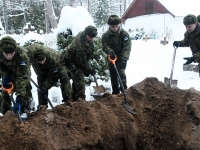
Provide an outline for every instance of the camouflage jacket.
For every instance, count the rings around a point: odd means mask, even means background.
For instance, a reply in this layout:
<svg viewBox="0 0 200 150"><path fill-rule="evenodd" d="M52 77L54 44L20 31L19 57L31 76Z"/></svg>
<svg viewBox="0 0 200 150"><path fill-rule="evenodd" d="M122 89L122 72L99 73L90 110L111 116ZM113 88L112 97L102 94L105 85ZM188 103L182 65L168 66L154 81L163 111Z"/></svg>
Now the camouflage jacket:
<svg viewBox="0 0 200 150"><path fill-rule="evenodd" d="M113 50L117 56L117 60L128 60L131 51L131 47L132 43L129 34L125 30L120 27L118 31L115 33L110 30L110 27L109 30L105 32L102 36L102 47L103 51L107 54L111 51Z"/></svg>
<svg viewBox="0 0 200 150"><path fill-rule="evenodd" d="M82 70L85 74L89 74L93 71L92 70L88 62L89 60L93 58L94 48L94 44L88 41L87 40L86 36L84 31L83 31L79 33L65 50L63 51L62 56L63 57L62 59L65 63L68 68L70 69L74 69L78 68Z"/></svg>
<svg viewBox="0 0 200 150"><path fill-rule="evenodd" d="M27 51L21 47L17 47L17 49L15 53L15 55L11 61L10 59L10 61L6 59L2 52L0 54L0 63L1 65L0 70L2 74L2 76L8 75L11 76L14 81L14 91L15 91L17 96L19 95L23 97L26 95L26 88L27 86L30 82L31 71L30 70L30 61L28 56L27 55Z"/></svg>
<svg viewBox="0 0 200 150"><path fill-rule="evenodd" d="M181 46L179 47L190 47L190 48L192 52L192 54L199 53L200 51L200 25L198 24L195 30L191 33L189 33L186 31L184 35L184 38L181 42L180 40Z"/></svg>
<svg viewBox="0 0 200 150"><path fill-rule="evenodd" d="M33 44L31 45L26 47L26 48L28 52L29 57L31 61L32 66L37 76L41 76L46 78L45 82L49 83L47 82L50 80L52 80L52 78L56 77L58 70L59 72L61 68L64 64L61 63L61 58L60 53L53 49L48 47L43 46L39 44ZM37 48L44 49L46 52L46 62L44 64L40 64L35 60L34 59L33 53Z"/></svg>

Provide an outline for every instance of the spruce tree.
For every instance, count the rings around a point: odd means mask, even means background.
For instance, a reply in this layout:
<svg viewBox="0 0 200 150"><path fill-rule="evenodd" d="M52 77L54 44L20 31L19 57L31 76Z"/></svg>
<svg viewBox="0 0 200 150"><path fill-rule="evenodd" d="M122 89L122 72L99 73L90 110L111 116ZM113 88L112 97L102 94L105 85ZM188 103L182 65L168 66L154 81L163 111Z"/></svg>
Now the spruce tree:
<svg viewBox="0 0 200 150"><path fill-rule="evenodd" d="M108 10L108 4L107 0L100 0L98 4L97 10L94 17L94 21L98 28L99 27L100 27L106 24L107 23L108 13L109 15Z"/></svg>

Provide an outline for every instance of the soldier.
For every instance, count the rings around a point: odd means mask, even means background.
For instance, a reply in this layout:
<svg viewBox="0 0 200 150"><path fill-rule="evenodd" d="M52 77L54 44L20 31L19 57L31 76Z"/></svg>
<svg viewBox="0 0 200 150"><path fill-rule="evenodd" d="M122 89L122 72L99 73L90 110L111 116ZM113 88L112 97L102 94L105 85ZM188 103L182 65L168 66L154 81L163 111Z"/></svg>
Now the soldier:
<svg viewBox="0 0 200 150"><path fill-rule="evenodd" d="M85 99L85 81L84 77L86 76L86 77L90 75L91 74L95 74L95 72L90 66L88 62L90 60L93 58L94 48L93 41L97 34L97 28L93 26L90 25L86 27L84 31L81 31L63 52L62 55L62 59L66 66L70 70L71 74L71 79L73 80L72 87L73 94L72 95L73 100L76 101L80 98Z"/></svg>
<svg viewBox="0 0 200 150"><path fill-rule="evenodd" d="M115 54L117 56L117 60L116 63L117 69L121 78L124 89L127 89L127 83L125 71L127 63L128 59L129 61L129 57L131 50L131 40L129 34L124 29L120 27L121 20L120 19L117 15L111 15L108 20L109 29L102 35L102 48L105 53L110 55L111 59L114 58ZM109 67L111 81L112 87L112 94L117 94L121 91L120 90L118 79L113 64L109 62L108 65L108 69Z"/></svg>
<svg viewBox="0 0 200 150"><path fill-rule="evenodd" d="M198 24L197 17L194 15L190 14L186 16L185 16L183 20L183 24L185 25L187 31L186 31L184 35L184 39L180 41L174 41L173 44L174 47L190 47L193 56L191 57L183 58L188 61L183 65L191 64L189 63L196 62L200 63L200 25Z"/></svg>
<svg viewBox="0 0 200 150"><path fill-rule="evenodd" d="M12 88L10 83L11 81L14 85L14 90L16 97L16 102L13 108L14 112L21 111L22 114L27 112L30 111L30 104L32 101L32 97L30 79L31 72L30 71L30 61L28 56L27 55L27 51L21 47L18 47L16 42L12 37L6 36L1 39L0 44L0 69L2 76L2 83L3 87L7 89ZM7 92L2 92L1 113L4 114L9 110L11 110L11 101L9 96Z"/></svg>
<svg viewBox="0 0 200 150"><path fill-rule="evenodd" d="M67 102L68 100L72 100L71 95L72 93L70 81L67 70L63 63L61 61L61 57L59 53L53 49L48 47L43 46L39 44L33 44L27 47L25 48L27 48L31 63L35 72L37 76L37 80L39 88L44 92L47 97L48 95L48 91L53 85L54 87L60 78L62 95L63 99L62 102ZM43 109L44 111L47 107L47 101L40 92L38 92L39 108Z"/></svg>

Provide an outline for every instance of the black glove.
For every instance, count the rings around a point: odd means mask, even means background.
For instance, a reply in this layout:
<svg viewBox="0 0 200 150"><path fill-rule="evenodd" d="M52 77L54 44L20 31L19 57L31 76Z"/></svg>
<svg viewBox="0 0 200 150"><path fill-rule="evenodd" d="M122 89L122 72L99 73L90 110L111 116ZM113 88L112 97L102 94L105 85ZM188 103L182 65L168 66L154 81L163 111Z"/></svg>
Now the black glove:
<svg viewBox="0 0 200 150"><path fill-rule="evenodd" d="M108 55L110 55L110 57L112 60L115 59L115 53L112 49L112 51L108 52Z"/></svg>
<svg viewBox="0 0 200 150"><path fill-rule="evenodd" d="M127 61L128 60L121 60L120 62L119 60L119 64L121 68L122 69L126 69Z"/></svg>
<svg viewBox="0 0 200 150"><path fill-rule="evenodd" d="M7 75L3 77L3 82L2 83L4 88L8 89L11 88L12 85L9 83L14 81L12 80L11 76Z"/></svg>
<svg viewBox="0 0 200 150"><path fill-rule="evenodd" d="M185 65L192 64L190 63L195 62L194 58L192 57L187 57L182 59L188 60L187 61L187 62L183 64Z"/></svg>
<svg viewBox="0 0 200 150"><path fill-rule="evenodd" d="M21 110L22 101L23 101L21 96L17 96L16 101L13 108L12 108L15 113L17 113L17 111L20 112Z"/></svg>
<svg viewBox="0 0 200 150"><path fill-rule="evenodd" d="M173 44L173 46L178 48L179 46L180 48L181 44L179 41L174 41Z"/></svg>

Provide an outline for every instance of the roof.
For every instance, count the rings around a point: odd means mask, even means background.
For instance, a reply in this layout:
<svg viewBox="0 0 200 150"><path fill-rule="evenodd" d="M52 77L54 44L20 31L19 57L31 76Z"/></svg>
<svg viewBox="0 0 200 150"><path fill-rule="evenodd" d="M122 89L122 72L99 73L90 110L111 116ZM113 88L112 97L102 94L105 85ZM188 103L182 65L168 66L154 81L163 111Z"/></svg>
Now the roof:
<svg viewBox="0 0 200 150"><path fill-rule="evenodd" d="M141 15L137 15L132 17L130 17L130 13L133 11L134 7L135 7L139 4L137 3L141 3L142 1L146 1L144 0L133 0L133 1L124 13L121 18L122 22L124 23L126 19L131 18L138 16L142 16ZM165 9L166 13L168 13L172 15L174 17L176 16L168 10L159 0L152 0L152 3L154 1L159 5Z"/></svg>

